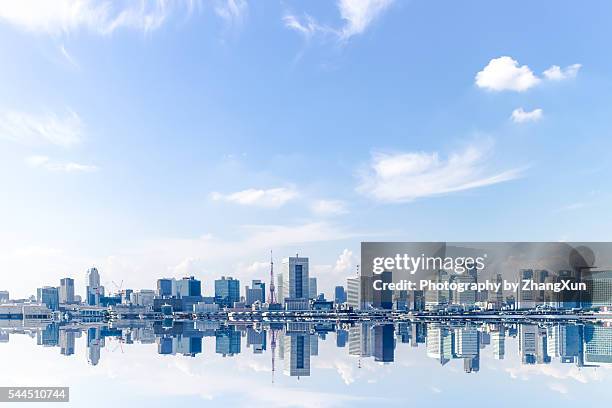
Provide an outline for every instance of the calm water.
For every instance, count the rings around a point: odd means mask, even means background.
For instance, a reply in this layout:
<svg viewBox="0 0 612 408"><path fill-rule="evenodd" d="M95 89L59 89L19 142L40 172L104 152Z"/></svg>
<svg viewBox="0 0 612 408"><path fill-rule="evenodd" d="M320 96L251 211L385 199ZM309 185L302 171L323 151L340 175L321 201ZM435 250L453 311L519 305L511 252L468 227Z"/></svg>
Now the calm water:
<svg viewBox="0 0 612 408"><path fill-rule="evenodd" d="M44 325L33 327L0 323L0 386L71 386L71 406L103 407L114 406L194 406L228 404L235 406L370 406L377 404L404 406L414 403L462 406L485 404L498 407L539 406L546 404L557 406L600 406L610 398L612 360L612 327L587 324L528 324L404 323L386 324L360 323L340 326L333 323L315 324L298 323L251 325L213 321L169 322L139 322L135 324Z"/></svg>

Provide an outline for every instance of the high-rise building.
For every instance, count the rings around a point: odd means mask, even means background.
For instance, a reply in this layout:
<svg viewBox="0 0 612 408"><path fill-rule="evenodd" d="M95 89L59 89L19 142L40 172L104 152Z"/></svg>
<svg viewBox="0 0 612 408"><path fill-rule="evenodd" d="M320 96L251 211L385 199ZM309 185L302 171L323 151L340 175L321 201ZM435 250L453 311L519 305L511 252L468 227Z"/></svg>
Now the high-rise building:
<svg viewBox="0 0 612 408"><path fill-rule="evenodd" d="M387 362L394 362L394 348L395 344L394 339L394 328L393 324L385 324L381 325L374 326L374 355L375 361L386 363Z"/></svg>
<svg viewBox="0 0 612 408"><path fill-rule="evenodd" d="M0 291L0 304L2 303L6 303L8 302L10 298L9 293L8 291Z"/></svg>
<svg viewBox="0 0 612 408"><path fill-rule="evenodd" d="M533 269L521 269L519 272L519 279L518 298L517 309L531 309L535 308L536 302L536 292L529 290L522 290L524 280L528 280L535 281L535 275Z"/></svg>
<svg viewBox="0 0 612 408"><path fill-rule="evenodd" d="M265 303L265 294L266 296L265 288L265 284L260 280L253 280L251 287L245 285L245 306L251 306L256 302L260 302L261 304Z"/></svg>
<svg viewBox="0 0 612 408"><path fill-rule="evenodd" d="M427 310L434 311L445 308L449 304L450 298L450 293L448 289L442 289L438 290L425 290L425 309ZM439 283L443 283L449 281L450 275L444 270L439 270L436 277L435 281Z"/></svg>
<svg viewBox="0 0 612 408"><path fill-rule="evenodd" d="M86 304L98 306L100 305L100 298L104 296L104 287L100 283L100 275L97 268L93 267L87 270L87 276L86 299Z"/></svg>
<svg viewBox="0 0 612 408"><path fill-rule="evenodd" d="M317 278L315 277L309 277L309 294L308 298L311 299L316 299L318 294L317 291Z"/></svg>
<svg viewBox="0 0 612 408"><path fill-rule="evenodd" d="M144 289L140 289L142 290L132 292L130 298L130 302L135 305L142 306L149 308L153 308L154 300L156 293L154 290Z"/></svg>
<svg viewBox="0 0 612 408"><path fill-rule="evenodd" d="M283 290L283 300L285 304L290 298L293 304L306 304L308 303L301 300L307 300L310 293L309 290L309 258L296 256L283 259L281 267Z"/></svg>
<svg viewBox="0 0 612 408"><path fill-rule="evenodd" d="M164 298L173 296L172 295L173 282L174 280L170 278L169 278L162 278L157 280L157 296Z"/></svg>
<svg viewBox="0 0 612 408"><path fill-rule="evenodd" d="M284 297L283 292L284 294L283 288L284 286L283 281L283 277L282 273L277 274L277 278L276 293L277 301L280 305L284 304Z"/></svg>
<svg viewBox="0 0 612 408"><path fill-rule="evenodd" d="M310 339L308 333L289 333L284 336L285 352L288 358L285 358L285 363L284 374L291 376L310 376L310 367L311 345Z"/></svg>
<svg viewBox="0 0 612 408"><path fill-rule="evenodd" d="M347 278L347 304L355 310L359 310L362 309L361 288L361 276L351 277Z"/></svg>
<svg viewBox="0 0 612 408"><path fill-rule="evenodd" d="M583 275L583 281L586 285L586 289L583 303L586 308L612 308L612 270L593 270Z"/></svg>
<svg viewBox="0 0 612 408"><path fill-rule="evenodd" d="M229 277L222 276L221 279L215 280L215 301L219 306L226 307L233 307L234 302L240 302L240 284L239 280Z"/></svg>
<svg viewBox="0 0 612 408"><path fill-rule="evenodd" d="M59 310L59 288L55 287L45 286L37 289L37 302L46 305L50 310L55 311Z"/></svg>
<svg viewBox="0 0 612 408"><path fill-rule="evenodd" d="M503 360L505 355L505 329L503 325L499 325L491 334L491 344L493 352L493 357L498 360Z"/></svg>
<svg viewBox="0 0 612 408"><path fill-rule="evenodd" d="M181 297L201 296L201 281L191 276L187 277L183 277L182 279L174 281L173 291L173 295L177 297Z"/></svg>
<svg viewBox="0 0 612 408"><path fill-rule="evenodd" d="M75 350L75 341L76 331L68 329L64 329L59 331L59 338L60 354L68 356L74 354Z"/></svg>
<svg viewBox="0 0 612 408"><path fill-rule="evenodd" d="M225 326L215 331L215 349L216 353L221 354L225 357L226 356L232 356L241 352L241 333L236 330L234 326Z"/></svg>
<svg viewBox="0 0 612 408"><path fill-rule="evenodd" d="M452 292L453 297L452 302L453 304L462 306L464 309L468 310L474 307L477 300L477 290L466 289L468 290L456 290ZM464 274L462 275L454 275L451 279L452 281L462 285L466 285L476 283L476 278L471 274Z"/></svg>
<svg viewBox="0 0 612 408"><path fill-rule="evenodd" d="M346 302L347 300L346 292L344 286L336 286L334 292L334 300L336 304L342 304Z"/></svg>
<svg viewBox="0 0 612 408"><path fill-rule="evenodd" d="M60 299L60 303L74 303L75 299L74 279L70 278L64 278L60 280L60 290L59 295Z"/></svg>

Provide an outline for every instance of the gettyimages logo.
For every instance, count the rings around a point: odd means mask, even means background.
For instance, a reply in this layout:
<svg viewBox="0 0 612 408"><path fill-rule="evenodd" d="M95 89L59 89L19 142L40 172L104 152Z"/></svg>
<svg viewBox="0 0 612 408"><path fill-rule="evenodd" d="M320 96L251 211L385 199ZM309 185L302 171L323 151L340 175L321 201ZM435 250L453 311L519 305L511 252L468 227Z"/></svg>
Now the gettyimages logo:
<svg viewBox="0 0 612 408"><path fill-rule="evenodd" d="M427 271L445 270L451 271L457 274L462 274L469 270L474 270L479 271L485 269L485 261L487 254L477 257L456 257L426 256L425 254L415 257L406 253L402 254L399 253L392 257L375 257L372 261L372 273L379 275L386 271L404 271L414 275L418 270Z"/></svg>

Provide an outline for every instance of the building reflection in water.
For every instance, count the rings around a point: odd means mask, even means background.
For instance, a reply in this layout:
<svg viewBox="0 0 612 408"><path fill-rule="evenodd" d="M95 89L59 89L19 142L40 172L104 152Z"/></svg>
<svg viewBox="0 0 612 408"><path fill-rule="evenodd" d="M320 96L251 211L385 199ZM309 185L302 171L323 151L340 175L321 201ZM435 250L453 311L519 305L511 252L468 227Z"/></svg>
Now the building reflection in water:
<svg viewBox="0 0 612 408"><path fill-rule="evenodd" d="M214 343L214 352L224 357L240 355L242 342L252 354L272 354L283 366L282 371L286 376L306 377L311 375L311 360L319 355L319 341L329 341L345 353L356 358L356 364L361 365L362 359L370 359L383 365L395 362L397 347L424 349L426 356L444 366L452 360L462 360L465 373L479 373L481 364L481 352L486 351L493 360L507 360L506 343L512 341L518 344L516 357L525 365L544 365L556 361L581 367L594 367L612 363L612 326L581 323L562 324L558 323L522 324L499 322L476 323L457 321L376 322L366 321L344 324L329 322L241 323L212 320L182 321L165 320L161 321L123 321L116 323L95 323L39 324L35 326L3 325L0 320L0 343L8 343L16 334L27 335L36 339L36 344L45 347L58 347L61 354L68 357L76 353L76 339L86 336L86 352L89 365L98 365L109 338L116 348L124 344L156 344L158 354L162 355L195 357L204 352L204 339L210 338L210 344Z"/></svg>

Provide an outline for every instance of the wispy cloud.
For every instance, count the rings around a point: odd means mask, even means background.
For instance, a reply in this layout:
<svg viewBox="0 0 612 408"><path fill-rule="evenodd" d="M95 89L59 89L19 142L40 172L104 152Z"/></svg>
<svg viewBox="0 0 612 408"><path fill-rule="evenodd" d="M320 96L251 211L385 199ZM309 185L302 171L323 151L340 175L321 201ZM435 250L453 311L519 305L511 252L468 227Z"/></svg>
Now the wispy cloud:
<svg viewBox="0 0 612 408"><path fill-rule="evenodd" d="M511 115L511 119L516 123L533 122L539 121L543 115L543 111L540 107L531 111L526 111L521 107L514 110Z"/></svg>
<svg viewBox="0 0 612 408"><path fill-rule="evenodd" d="M295 31L309 38L316 34L333 35L342 41L347 40L356 35L362 34L380 15L387 10L394 0L338 0L336 4L343 23L340 27L335 27L327 25L321 24L314 18L307 14L299 17L292 13L288 13L283 17L283 21L286 27Z"/></svg>
<svg viewBox="0 0 612 408"><path fill-rule="evenodd" d="M69 64L71 66L78 69L79 65L75 58L68 52L63 43L61 46L60 44L59 50L61 54Z"/></svg>
<svg viewBox="0 0 612 408"><path fill-rule="evenodd" d="M547 79L551 80L556 81L575 78L582 65L580 64L574 64L564 68L562 68L556 65L551 66L551 67L543 72L543 74Z"/></svg>
<svg viewBox="0 0 612 408"><path fill-rule="evenodd" d="M446 160L442 159L437 152L375 153L368 169L361 174L361 182L357 189L361 193L382 202L409 202L418 198L434 196L487 186L515 179L521 176L523 170L517 168L494 173L488 169L489 148L474 146L470 146L463 150L450 154Z"/></svg>
<svg viewBox="0 0 612 408"><path fill-rule="evenodd" d="M64 147L70 147L80 142L82 135L82 122L78 114L69 109L65 114L59 115L54 113L36 114L14 111L10 111L0 112L0 139L5 139L25 144L29 144L33 145L46 143Z"/></svg>
<svg viewBox="0 0 612 408"><path fill-rule="evenodd" d="M520 65L518 61L509 56L504 56L491 59L487 65L475 75L475 83L477 87L491 91L511 91L522 92L536 86L542 82L542 78L538 77L527 65ZM567 79L575 78L582 64L574 64L562 69L558 66L554 65L543 72L544 79L557 81Z"/></svg>
<svg viewBox="0 0 612 408"><path fill-rule="evenodd" d="M337 215L346 213L348 210L345 202L340 200L326 200L322 199L314 201L311 205L311 211L317 215L324 216Z"/></svg>
<svg viewBox="0 0 612 408"><path fill-rule="evenodd" d="M121 1L99 0L60 0L50 1L22 0L16 1L0 0L0 20L3 20L29 32L58 35L65 34L84 29L97 34L108 35L120 28L127 28L145 32L153 31L161 26L171 14L179 10L191 13L198 2L197 0L179 0Z"/></svg>
<svg viewBox="0 0 612 408"><path fill-rule="evenodd" d="M98 167L93 165L70 162L60 162L51 160L49 157L37 155L26 158L26 164L35 168L42 168L50 171L71 173L78 172L90 172L97 171Z"/></svg>
<svg viewBox="0 0 612 408"><path fill-rule="evenodd" d="M217 0L214 9L216 14L221 18L229 25L241 25L246 17L248 10L248 3L244 0Z"/></svg>
<svg viewBox="0 0 612 408"><path fill-rule="evenodd" d="M293 187L278 187L280 188L262 189L258 189L252 188L227 194L223 194L218 192L214 192L211 194L211 198L216 201L224 201L244 205L271 208L277 208L298 197L299 195L298 191Z"/></svg>

